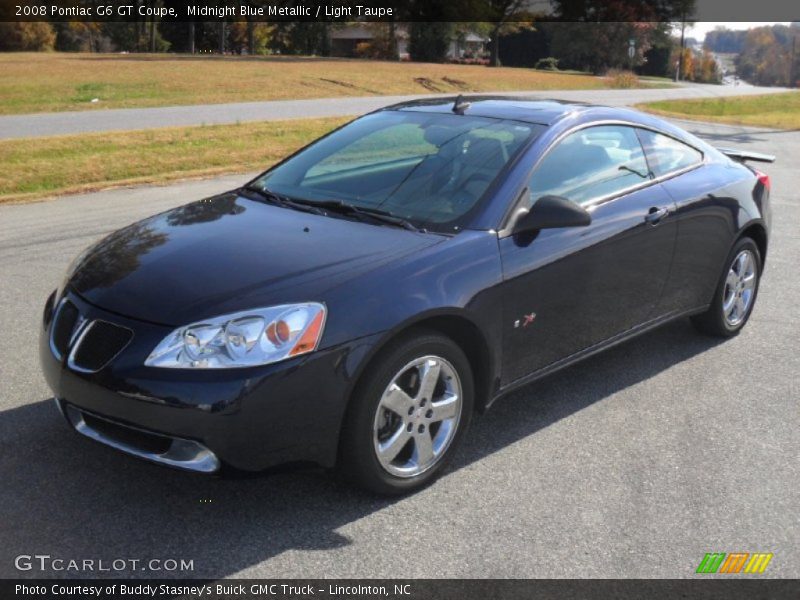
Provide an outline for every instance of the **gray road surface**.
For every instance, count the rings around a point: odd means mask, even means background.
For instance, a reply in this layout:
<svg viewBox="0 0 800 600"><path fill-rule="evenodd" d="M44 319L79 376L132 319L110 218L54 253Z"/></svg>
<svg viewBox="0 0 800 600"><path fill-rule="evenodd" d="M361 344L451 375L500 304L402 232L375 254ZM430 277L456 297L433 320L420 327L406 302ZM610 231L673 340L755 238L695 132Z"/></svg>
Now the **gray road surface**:
<svg viewBox="0 0 800 600"><path fill-rule="evenodd" d="M375 498L346 487L323 471L290 472L236 480L209 479L154 467L101 447L70 432L57 414L38 368L36 346L42 304L74 254L103 234L142 216L236 185L244 176L68 197L46 203L0 207L0 577L41 575L15 572L12 559L19 554L46 554L67 559L170 558L193 560L195 577L690 577L706 551L773 551L768 576L800 577L800 437L799 385L800 199L796 179L800 134L692 124L688 127L715 141L778 154L778 163L768 167L774 188L775 230L763 286L751 321L739 337L724 343L695 334L687 321L676 322L519 391L476 420L450 472L433 487L397 501Z"/></svg>
<svg viewBox="0 0 800 600"><path fill-rule="evenodd" d="M425 95L337 98L200 105L154 108L95 110L22 115L0 116L0 139L62 135L78 133L200 125L227 124L241 122L358 115L398 102L427 97ZM521 91L501 93L505 95L521 95L540 98L554 98L611 105L629 105L640 102L680 98L701 98L782 92L784 88L737 87L693 84L664 89L552 91L540 92Z"/></svg>

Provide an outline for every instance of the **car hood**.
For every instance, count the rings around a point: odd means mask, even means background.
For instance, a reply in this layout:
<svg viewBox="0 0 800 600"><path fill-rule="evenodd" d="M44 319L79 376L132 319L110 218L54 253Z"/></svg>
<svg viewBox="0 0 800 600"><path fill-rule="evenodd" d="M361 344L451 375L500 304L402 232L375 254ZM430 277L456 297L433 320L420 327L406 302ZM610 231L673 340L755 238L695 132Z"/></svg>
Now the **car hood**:
<svg viewBox="0 0 800 600"><path fill-rule="evenodd" d="M178 326L229 312L289 302L324 300L323 292L363 273L444 239L441 235L422 233L341 218L322 216L266 204L230 193L186 205L136 223L113 233L94 246L78 262L69 280L70 289L98 307L126 316L159 324Z"/></svg>

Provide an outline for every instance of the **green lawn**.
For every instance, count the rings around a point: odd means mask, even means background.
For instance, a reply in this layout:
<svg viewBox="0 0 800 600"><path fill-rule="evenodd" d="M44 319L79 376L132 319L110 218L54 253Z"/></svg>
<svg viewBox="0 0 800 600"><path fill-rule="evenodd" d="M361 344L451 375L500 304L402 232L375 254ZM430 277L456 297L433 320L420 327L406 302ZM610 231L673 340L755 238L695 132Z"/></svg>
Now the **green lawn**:
<svg viewBox="0 0 800 600"><path fill-rule="evenodd" d="M0 141L0 162L4 167L0 173L0 203L29 201L60 194L100 189L115 186L148 183L159 183L182 178L204 177L226 173L243 172L263 169L307 143L348 120L344 118L328 118L275 122L177 128Z"/></svg>
<svg viewBox="0 0 800 600"><path fill-rule="evenodd" d="M675 100L638 104L637 108L664 116L734 124L769 127L781 129L800 129L800 92L786 92L788 93L708 99Z"/></svg>

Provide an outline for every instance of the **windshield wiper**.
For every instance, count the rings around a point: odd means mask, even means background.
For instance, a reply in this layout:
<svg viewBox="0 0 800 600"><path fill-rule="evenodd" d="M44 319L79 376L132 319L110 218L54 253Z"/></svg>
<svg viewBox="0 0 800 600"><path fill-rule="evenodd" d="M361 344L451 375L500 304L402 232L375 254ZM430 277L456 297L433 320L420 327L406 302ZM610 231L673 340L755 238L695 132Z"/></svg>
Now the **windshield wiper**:
<svg viewBox="0 0 800 600"><path fill-rule="evenodd" d="M386 211L380 209L361 207L338 200L315 201L291 198L268 189L252 185L247 185L241 189L257 194L262 198L276 205L325 216L329 212L334 212L368 218L395 226L414 231L425 231L413 225L410 221Z"/></svg>
<svg viewBox="0 0 800 600"><path fill-rule="evenodd" d="M248 185L242 188L245 191L253 192L269 202L282 207L289 208L319 215L324 215L325 211L320 208L316 207L312 203L301 202L284 195L277 193L266 188L259 187L254 185Z"/></svg>
<svg viewBox="0 0 800 600"><path fill-rule="evenodd" d="M339 200L325 200L323 201L308 201L309 203L321 208L345 214L368 218L412 231L421 231L426 231L414 225L409 221L390 212L375 208L365 207L361 207Z"/></svg>

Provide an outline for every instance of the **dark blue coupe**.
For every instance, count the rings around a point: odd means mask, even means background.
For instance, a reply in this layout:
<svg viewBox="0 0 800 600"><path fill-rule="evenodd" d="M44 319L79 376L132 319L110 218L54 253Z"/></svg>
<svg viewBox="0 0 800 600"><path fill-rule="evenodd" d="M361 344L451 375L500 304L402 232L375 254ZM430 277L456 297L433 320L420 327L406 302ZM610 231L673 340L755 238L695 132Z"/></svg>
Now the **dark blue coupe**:
<svg viewBox="0 0 800 600"><path fill-rule="evenodd" d="M210 474L224 469L259 470L279 463L312 462L334 467L369 490L392 494L417 489L441 473L474 416L501 396L544 375L676 318L689 317L703 333L733 337L745 324L754 306L770 240L769 177L745 164L749 160L772 161L772 156L715 148L665 121L630 110L546 101L462 97L403 103L366 115L303 148L240 189L186 205L126 227L100 241L74 261L61 287L46 301L40 347L43 370L66 420L79 433L125 452L161 464Z"/></svg>

